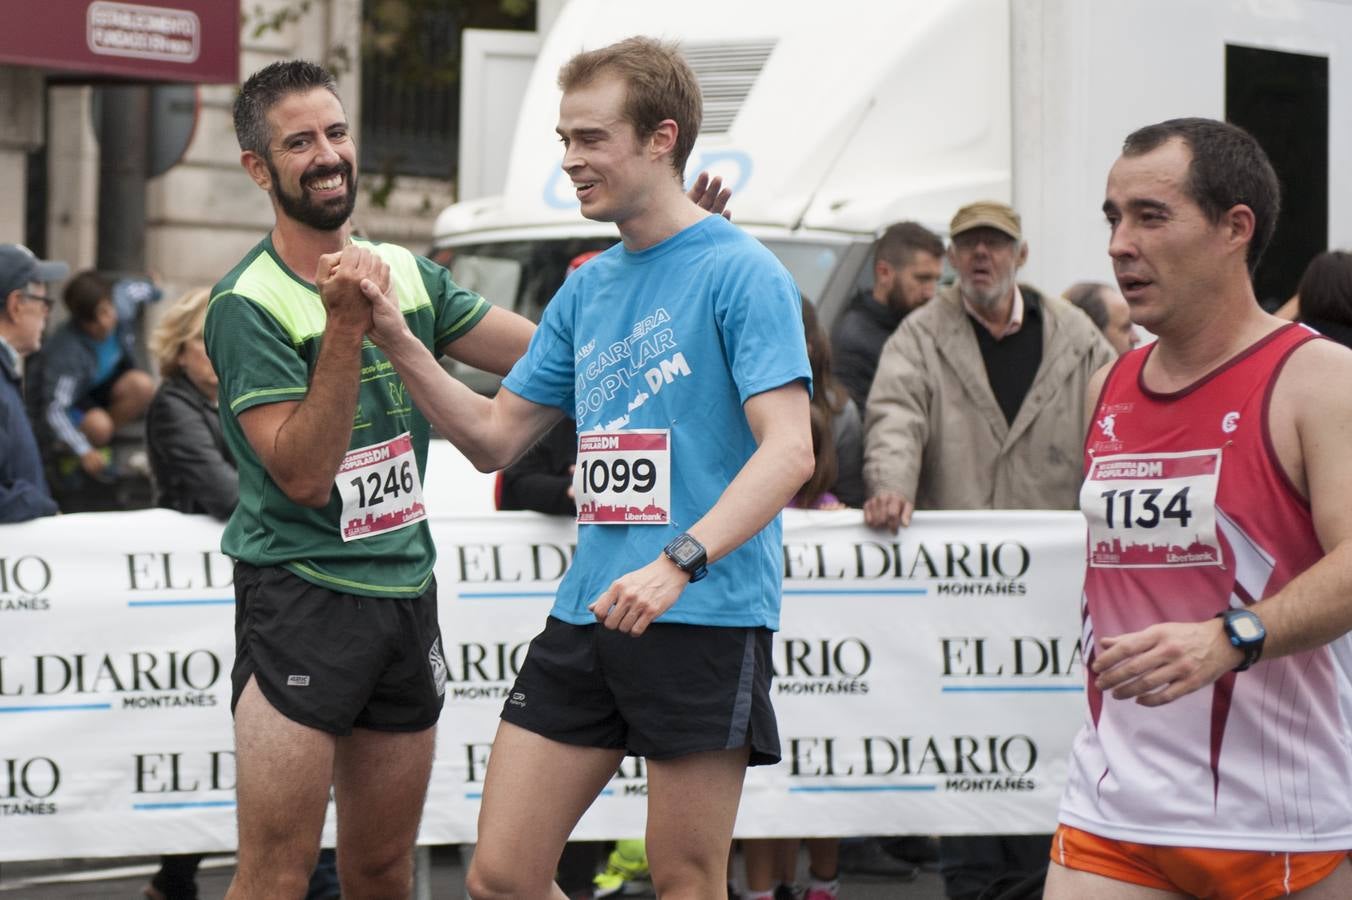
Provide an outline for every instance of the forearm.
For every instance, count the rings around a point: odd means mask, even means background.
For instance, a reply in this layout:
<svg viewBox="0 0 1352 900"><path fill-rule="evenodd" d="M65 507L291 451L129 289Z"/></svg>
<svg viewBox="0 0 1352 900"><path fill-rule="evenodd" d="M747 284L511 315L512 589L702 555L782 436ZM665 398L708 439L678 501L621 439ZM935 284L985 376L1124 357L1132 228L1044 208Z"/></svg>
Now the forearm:
<svg viewBox="0 0 1352 900"><path fill-rule="evenodd" d="M1320 560L1290 582L1275 595L1250 607L1261 619L1267 632L1263 658L1275 658L1319 647L1331 642L1352 629L1352 538L1341 542Z"/></svg>
<svg viewBox="0 0 1352 900"><path fill-rule="evenodd" d="M763 442L753 454L708 513L687 530L705 547L710 563L731 553L761 530L779 514L811 475L814 467L810 435L804 441L791 433Z"/></svg>
<svg viewBox="0 0 1352 900"><path fill-rule="evenodd" d="M268 460L268 470L273 479L296 502L315 507L322 506L328 501L338 469L349 447L360 387L361 344L364 339L362 333L330 326L325 332L306 395L277 430Z"/></svg>
<svg viewBox="0 0 1352 900"><path fill-rule="evenodd" d="M440 434L452 442L480 471L489 472L505 467L528 448L538 433L521 427L504 416L496 397L491 400L478 394L447 373L424 345L410 334L382 348L402 378L416 406Z"/></svg>

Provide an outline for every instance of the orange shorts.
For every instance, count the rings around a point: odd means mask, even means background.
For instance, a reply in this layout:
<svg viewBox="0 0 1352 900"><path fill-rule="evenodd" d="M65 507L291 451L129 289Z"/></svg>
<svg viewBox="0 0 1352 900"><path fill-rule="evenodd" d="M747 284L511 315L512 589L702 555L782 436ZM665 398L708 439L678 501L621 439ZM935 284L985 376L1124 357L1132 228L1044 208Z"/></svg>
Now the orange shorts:
<svg viewBox="0 0 1352 900"><path fill-rule="evenodd" d="M1348 856L1348 851L1306 852L1243 851L1141 844L1105 838L1062 824L1052 838L1051 860L1061 866L1159 890L1182 893L1205 900L1264 900L1284 896L1314 885L1326 877Z"/></svg>

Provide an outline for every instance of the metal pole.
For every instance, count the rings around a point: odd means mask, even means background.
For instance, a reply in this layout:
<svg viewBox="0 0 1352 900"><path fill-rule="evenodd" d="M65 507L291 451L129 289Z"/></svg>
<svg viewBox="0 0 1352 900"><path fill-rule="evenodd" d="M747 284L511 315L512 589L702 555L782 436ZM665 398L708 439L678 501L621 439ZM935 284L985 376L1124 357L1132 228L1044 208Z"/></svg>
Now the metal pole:
<svg viewBox="0 0 1352 900"><path fill-rule="evenodd" d="M118 85L100 88L101 110L99 125L100 172L98 198L97 267L100 271L119 274L142 273L146 270L145 259L147 152L150 102L149 89L142 85Z"/></svg>

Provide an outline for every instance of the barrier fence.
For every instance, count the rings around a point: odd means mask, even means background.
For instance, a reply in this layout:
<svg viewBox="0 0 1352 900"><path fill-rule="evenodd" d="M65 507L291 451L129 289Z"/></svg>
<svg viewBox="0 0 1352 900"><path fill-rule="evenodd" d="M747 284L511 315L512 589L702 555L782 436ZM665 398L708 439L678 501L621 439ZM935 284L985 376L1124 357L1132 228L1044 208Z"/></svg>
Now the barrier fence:
<svg viewBox="0 0 1352 900"><path fill-rule="evenodd" d="M1079 605L1085 544L1082 519L1072 512L922 513L896 538L864 527L858 511L785 513L783 615L774 645L775 695L784 759L779 765L749 771L736 830L739 836L814 836L904 833L1032 833L1052 831L1071 741L1084 715ZM0 528L0 861L234 849L234 757L229 705L234 610L230 560L219 553L220 525L208 519L152 510L63 516ZM571 521L527 513L434 518L441 625L449 678L420 844L471 842L497 715L531 637L539 631L574 549ZM641 835L646 811L644 762L628 758L575 831L580 839Z"/></svg>

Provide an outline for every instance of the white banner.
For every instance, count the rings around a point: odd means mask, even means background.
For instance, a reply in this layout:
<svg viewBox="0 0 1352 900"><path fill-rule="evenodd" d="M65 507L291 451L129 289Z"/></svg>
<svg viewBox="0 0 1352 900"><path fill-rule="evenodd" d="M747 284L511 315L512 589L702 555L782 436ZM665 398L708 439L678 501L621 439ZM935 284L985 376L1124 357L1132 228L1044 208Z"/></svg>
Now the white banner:
<svg viewBox="0 0 1352 900"><path fill-rule="evenodd" d="M782 628L774 640L774 690L784 762L749 771L737 826L739 837L912 833L1051 832L1071 740L1084 714L1078 607L1085 550L1083 519L1073 512L922 513L896 538L863 527L859 512L786 512ZM61 516L0 528L0 860L234 849L234 758L229 705L234 613L230 561L219 553L220 526L207 518L152 511ZM473 842L482 780L501 705L530 639L539 631L573 552L573 523L528 513L434 518L441 626L450 676L420 843ZM628 759L575 831L580 839L642 835L647 784L642 760Z"/></svg>

